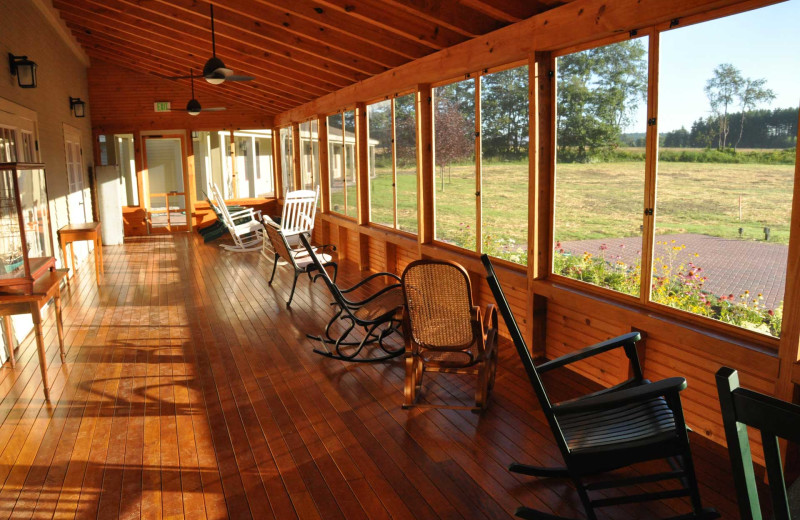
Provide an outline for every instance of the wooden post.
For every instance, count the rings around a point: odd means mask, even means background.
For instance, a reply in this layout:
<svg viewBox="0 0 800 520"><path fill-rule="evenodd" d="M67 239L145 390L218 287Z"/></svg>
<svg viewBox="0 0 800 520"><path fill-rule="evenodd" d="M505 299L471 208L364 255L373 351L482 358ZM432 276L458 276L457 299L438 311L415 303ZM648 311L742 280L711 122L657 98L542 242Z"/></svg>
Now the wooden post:
<svg viewBox="0 0 800 520"><path fill-rule="evenodd" d="M273 161L273 167L274 183L273 183L276 199L282 200L284 195L283 190L282 165L282 157L280 137L280 128L272 128L272 135Z"/></svg>
<svg viewBox="0 0 800 520"><path fill-rule="evenodd" d="M545 297L535 294L533 289L534 281L546 278L551 270L552 242L550 222L552 211L552 186L551 181L554 166L552 152L554 90L554 80L550 75L554 62L550 53L540 52L532 55L529 59L529 140L528 245L528 266L527 270L528 290L527 334L533 355L539 357L544 356L546 352L546 333L547 301Z"/></svg>
<svg viewBox="0 0 800 520"><path fill-rule="evenodd" d="M642 252L640 275L640 300L644 305L649 301L651 292L652 268L652 255L643 253L653 251L655 239L655 222L656 190L659 138L656 117L658 108L657 97L658 73L658 59L659 37L651 32L649 38L648 100L647 105L647 118L649 122L646 131L647 148L648 152L646 156L645 201L643 220Z"/></svg>
<svg viewBox="0 0 800 520"><path fill-rule="evenodd" d="M321 209L323 213L330 213L330 173L329 150L327 124L327 116L320 116L318 119L319 158L320 164L320 179L322 203L321 204Z"/></svg>
<svg viewBox="0 0 800 520"><path fill-rule="evenodd" d="M418 204L418 241L420 245L431 243L435 235L434 179L434 145L433 90L429 84L418 85L416 96L417 154L417 182ZM419 253L421 257L421 246Z"/></svg>
<svg viewBox="0 0 800 520"><path fill-rule="evenodd" d="M370 180L368 134L368 121L366 105L362 103L358 103L355 110L356 124L356 145L355 149L357 170L357 223L361 226L369 225L370 215L370 191L369 186ZM369 270L369 237L359 231L359 270L364 271Z"/></svg>
<svg viewBox="0 0 800 520"><path fill-rule="evenodd" d="M303 186L301 170L301 157L299 123L293 123L291 127L292 133L293 170L294 188L296 190L303 189Z"/></svg>
<svg viewBox="0 0 800 520"><path fill-rule="evenodd" d="M238 177L236 155L235 139L234 135L234 131L232 128L229 133L230 140L229 147L231 166L232 188L232 198L238 198ZM222 188L224 195L224 185Z"/></svg>
<svg viewBox="0 0 800 520"><path fill-rule="evenodd" d="M476 220L475 224L476 234L475 250L478 254L482 253L482 156L481 129L481 87L480 74L476 74L474 81L474 115L475 119L474 140L475 166L475 198Z"/></svg>

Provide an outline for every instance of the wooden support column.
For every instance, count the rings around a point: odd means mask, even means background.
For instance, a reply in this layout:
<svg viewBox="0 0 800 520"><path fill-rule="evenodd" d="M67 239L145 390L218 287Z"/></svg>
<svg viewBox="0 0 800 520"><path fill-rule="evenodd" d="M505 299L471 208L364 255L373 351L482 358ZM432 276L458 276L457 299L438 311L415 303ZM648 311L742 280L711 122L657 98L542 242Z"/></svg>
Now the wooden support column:
<svg viewBox="0 0 800 520"><path fill-rule="evenodd" d="M232 190L232 198L236 198L239 196L238 191L238 177L236 155L235 139L234 135L234 131L232 128L229 133L229 140L230 138L229 148L231 164ZM224 196L224 187L222 187L223 193Z"/></svg>
<svg viewBox="0 0 800 520"><path fill-rule="evenodd" d="M423 84L418 86L416 94L417 157L418 226L418 240L420 245L432 243L435 235L434 180L434 145L433 91L430 84ZM419 254L422 256L421 246Z"/></svg>
<svg viewBox="0 0 800 520"><path fill-rule="evenodd" d="M476 219L475 223L476 235L475 251L479 254L483 253L482 248L482 165L481 112L481 86L480 73L474 79L474 116L475 120L474 139L475 167L475 211Z"/></svg>
<svg viewBox="0 0 800 520"><path fill-rule="evenodd" d="M149 209L149 197L145 197L145 194L149 192L148 185L148 176L144 166L144 155L146 152L143 145L143 139L140 131L136 130L134 134L134 161L137 174L137 185L139 200L139 206L143 208L146 213Z"/></svg>
<svg viewBox="0 0 800 520"><path fill-rule="evenodd" d="M796 156L789 244L783 314L782 328L778 352L780 361L779 370L779 376L776 385L775 395L779 398L789 401L793 400L795 392L795 387L800 381L792 381L792 373L800 358L800 148L798 148Z"/></svg>
<svg viewBox="0 0 800 520"><path fill-rule="evenodd" d="M280 136L280 128L272 128L273 165L274 185L276 199L282 200L284 195L282 169L282 158Z"/></svg>
<svg viewBox="0 0 800 520"><path fill-rule="evenodd" d="M653 251L655 239L655 217L657 169L659 138L656 116L658 109L657 86L659 82L658 74L659 42L659 36L650 31L648 52L649 56L647 110L648 125L646 131L647 148L648 152L646 158L645 197L643 211L642 234L642 251ZM642 254L640 272L640 300L642 304L647 304L650 298L652 274L652 255Z"/></svg>
<svg viewBox="0 0 800 520"><path fill-rule="evenodd" d="M370 179L369 162L368 127L367 109L365 103L358 103L355 110L356 124L356 144L355 148L357 171L357 225L364 226L368 225L370 218L370 196L369 183ZM358 240L359 246L359 267L361 271L369 270L369 236L359 232Z"/></svg>
<svg viewBox="0 0 800 520"><path fill-rule="evenodd" d="M330 213L330 170L327 120L327 116L319 116L318 121L319 157L320 165L320 184L321 190L320 195L322 199L321 204L321 209L323 213Z"/></svg>
<svg viewBox="0 0 800 520"><path fill-rule="evenodd" d="M301 169L301 157L299 123L293 123L291 128L292 130L292 142L293 164L293 168L294 190L304 189L303 188Z"/></svg>
<svg viewBox="0 0 800 520"><path fill-rule="evenodd" d="M533 281L547 277L551 268L552 242L550 221L552 214L552 186L553 162L552 158L554 127L553 109L554 105L554 78L549 75L554 62L550 53L540 52L531 55L529 59L529 149L528 238L528 290L527 335L532 354L536 357L544 356L546 352L546 333L547 301L544 296L535 294L533 290Z"/></svg>

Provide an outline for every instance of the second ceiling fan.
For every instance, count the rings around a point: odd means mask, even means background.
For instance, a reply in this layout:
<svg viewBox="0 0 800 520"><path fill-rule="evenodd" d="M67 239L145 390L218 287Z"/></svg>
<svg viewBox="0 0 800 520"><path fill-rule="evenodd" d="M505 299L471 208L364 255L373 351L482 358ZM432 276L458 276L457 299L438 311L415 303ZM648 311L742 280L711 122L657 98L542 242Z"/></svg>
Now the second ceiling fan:
<svg viewBox="0 0 800 520"><path fill-rule="evenodd" d="M189 113L189 115L196 116L202 111L223 111L227 109L224 107L215 107L207 108L203 109L198 101L195 96L193 80L194 78L193 70L190 69L190 76L188 76L191 80L191 99L187 104L185 109L172 109L172 111L184 111Z"/></svg>

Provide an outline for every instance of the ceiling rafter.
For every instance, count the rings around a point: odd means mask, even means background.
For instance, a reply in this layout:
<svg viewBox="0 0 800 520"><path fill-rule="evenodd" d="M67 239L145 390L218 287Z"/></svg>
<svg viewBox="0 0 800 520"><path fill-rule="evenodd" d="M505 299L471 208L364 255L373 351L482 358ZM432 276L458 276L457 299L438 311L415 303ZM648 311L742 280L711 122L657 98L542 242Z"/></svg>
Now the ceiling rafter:
<svg viewBox="0 0 800 520"><path fill-rule="evenodd" d="M426 0L383 0L387 5L395 9L400 9L453 30L471 38L480 35L487 33L502 27L503 23L483 13L463 4L460 0L441 0L434 2Z"/></svg>
<svg viewBox="0 0 800 520"><path fill-rule="evenodd" d="M277 40L315 54L331 58L338 51L346 62L355 59L355 63L367 61L387 69L397 66L407 61L404 55L393 49L389 50L361 40L344 31L328 31L320 30L319 24L297 17L268 5L255 3L251 1L229 0L215 6L215 21L218 27L228 25L243 32ZM190 12L203 16L210 25L209 8L192 0L156 0L160 2L154 8L167 9L166 13ZM130 4L133 0L121 0Z"/></svg>
<svg viewBox="0 0 800 520"><path fill-rule="evenodd" d="M196 53L182 51L178 52L171 47L150 41L146 47L142 44L141 40L121 31L110 32L94 30L89 33L81 27L73 26L76 30L75 35L94 44L98 39L100 44L105 44L112 47L120 46L124 49L129 48L141 53L157 55L162 62L153 72L161 72L162 76L167 74L163 73L163 67L175 64L180 66L184 71L174 75L185 75L189 69L194 68L200 75L203 59ZM265 71L263 76L256 75L259 81L253 84L239 84L250 89L259 89L264 86L269 91L274 91L278 94L292 97L296 95L301 99L306 99L315 97L326 90L315 87L309 88L305 83L300 86L288 80L284 81L279 77L271 76Z"/></svg>
<svg viewBox="0 0 800 520"><path fill-rule="evenodd" d="M352 36L368 44L396 51L411 60L428 54L439 47L415 38L406 38L400 39L398 34L376 26L360 23L354 31L353 20L347 13L334 9L325 8L313 0L253 0L257 3L277 8L289 18L297 17L308 20L320 25L320 31L331 30L337 33L346 32Z"/></svg>
<svg viewBox="0 0 800 520"><path fill-rule="evenodd" d="M84 20L115 28L126 25L129 31L145 31L162 39L170 39L177 48L191 44L204 49L206 58L211 56L211 35L210 28L192 25L172 17L148 15L144 17L132 16L110 7L118 4L113 0L98 2L91 0L52 0L60 8L63 16L72 16L72 21L79 24ZM339 76L339 82L346 84L366 78L371 75L322 58L298 52L284 45L270 45L270 41L264 44L256 38L242 38L242 35L230 30L216 31L217 53L226 61L236 57L242 63L260 59L281 64L291 69L306 71L310 78L325 77L332 81L332 76ZM245 68L239 71L244 74L250 72Z"/></svg>
<svg viewBox="0 0 800 520"><path fill-rule="evenodd" d="M566 3L571 0L461 0L464 5L471 7L487 15L509 23L515 23L556 6Z"/></svg>

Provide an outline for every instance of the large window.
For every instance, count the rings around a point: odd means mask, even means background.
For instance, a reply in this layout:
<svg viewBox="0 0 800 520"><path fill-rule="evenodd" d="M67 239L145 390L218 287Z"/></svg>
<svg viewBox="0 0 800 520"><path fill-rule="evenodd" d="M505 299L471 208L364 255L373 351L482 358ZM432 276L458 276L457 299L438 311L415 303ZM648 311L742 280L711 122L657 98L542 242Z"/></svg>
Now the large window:
<svg viewBox="0 0 800 520"><path fill-rule="evenodd" d="M556 125L555 207L553 268L555 273L632 295L639 295L641 262L644 189L647 170L645 157L646 101L648 70L648 38L640 38L610 44L561 56L556 59Z"/></svg>
<svg viewBox="0 0 800 520"><path fill-rule="evenodd" d="M658 167L658 190L656 202L651 301L776 336L780 334L791 213L800 85L796 64L796 51L800 42L795 26L800 13L800 2L795 1L662 33L659 62L659 131L662 144ZM720 35L738 35L719 47ZM700 48L715 52L696 52Z"/></svg>
<svg viewBox="0 0 800 520"><path fill-rule="evenodd" d="M435 168L434 183L435 205L435 236L436 240L474 251L477 251L476 220L476 196L475 137L476 106L475 101L476 79L469 79L434 88L434 162Z"/></svg>
<svg viewBox="0 0 800 520"><path fill-rule="evenodd" d="M332 115L327 117L329 156L330 206L331 211L353 217L357 215L356 175L356 157L355 112L351 110Z"/></svg>
<svg viewBox="0 0 800 520"><path fill-rule="evenodd" d="M302 189L309 190L314 190L319 184L320 175L319 156L319 145L318 120L314 119L300 124L299 127L300 134L301 160L301 171Z"/></svg>
<svg viewBox="0 0 800 520"><path fill-rule="evenodd" d="M284 193L295 190L294 181L294 165L293 146L292 127L280 128L281 171Z"/></svg>
<svg viewBox="0 0 800 520"><path fill-rule="evenodd" d="M236 147L236 170L238 182L237 191L238 197L257 197L274 195L272 163L272 136L270 130L249 130L245 131L236 131L233 136Z"/></svg>
<svg viewBox="0 0 800 520"><path fill-rule="evenodd" d="M651 37L659 39L658 56L648 55L646 39L622 41L557 58L557 129L553 271L559 274L636 296L640 301L660 305L776 337L780 336L796 159L799 82L794 53L800 42L793 20L800 16L800 1L793 1L699 24L669 29ZM645 107L647 88L658 98L658 106ZM719 47L722 36L733 34L737 36ZM648 84L648 78L658 78L658 84Z"/></svg>
<svg viewBox="0 0 800 520"><path fill-rule="evenodd" d="M529 171L528 150L529 131L528 102L528 66L521 66L481 76L481 188L481 245L483 253L517 263L527 264L528 198Z"/></svg>
<svg viewBox="0 0 800 520"><path fill-rule="evenodd" d="M413 93L383 101L368 106L369 132L370 198L371 204L370 221L383 225L414 233L417 233L417 175L416 162L415 97Z"/></svg>

